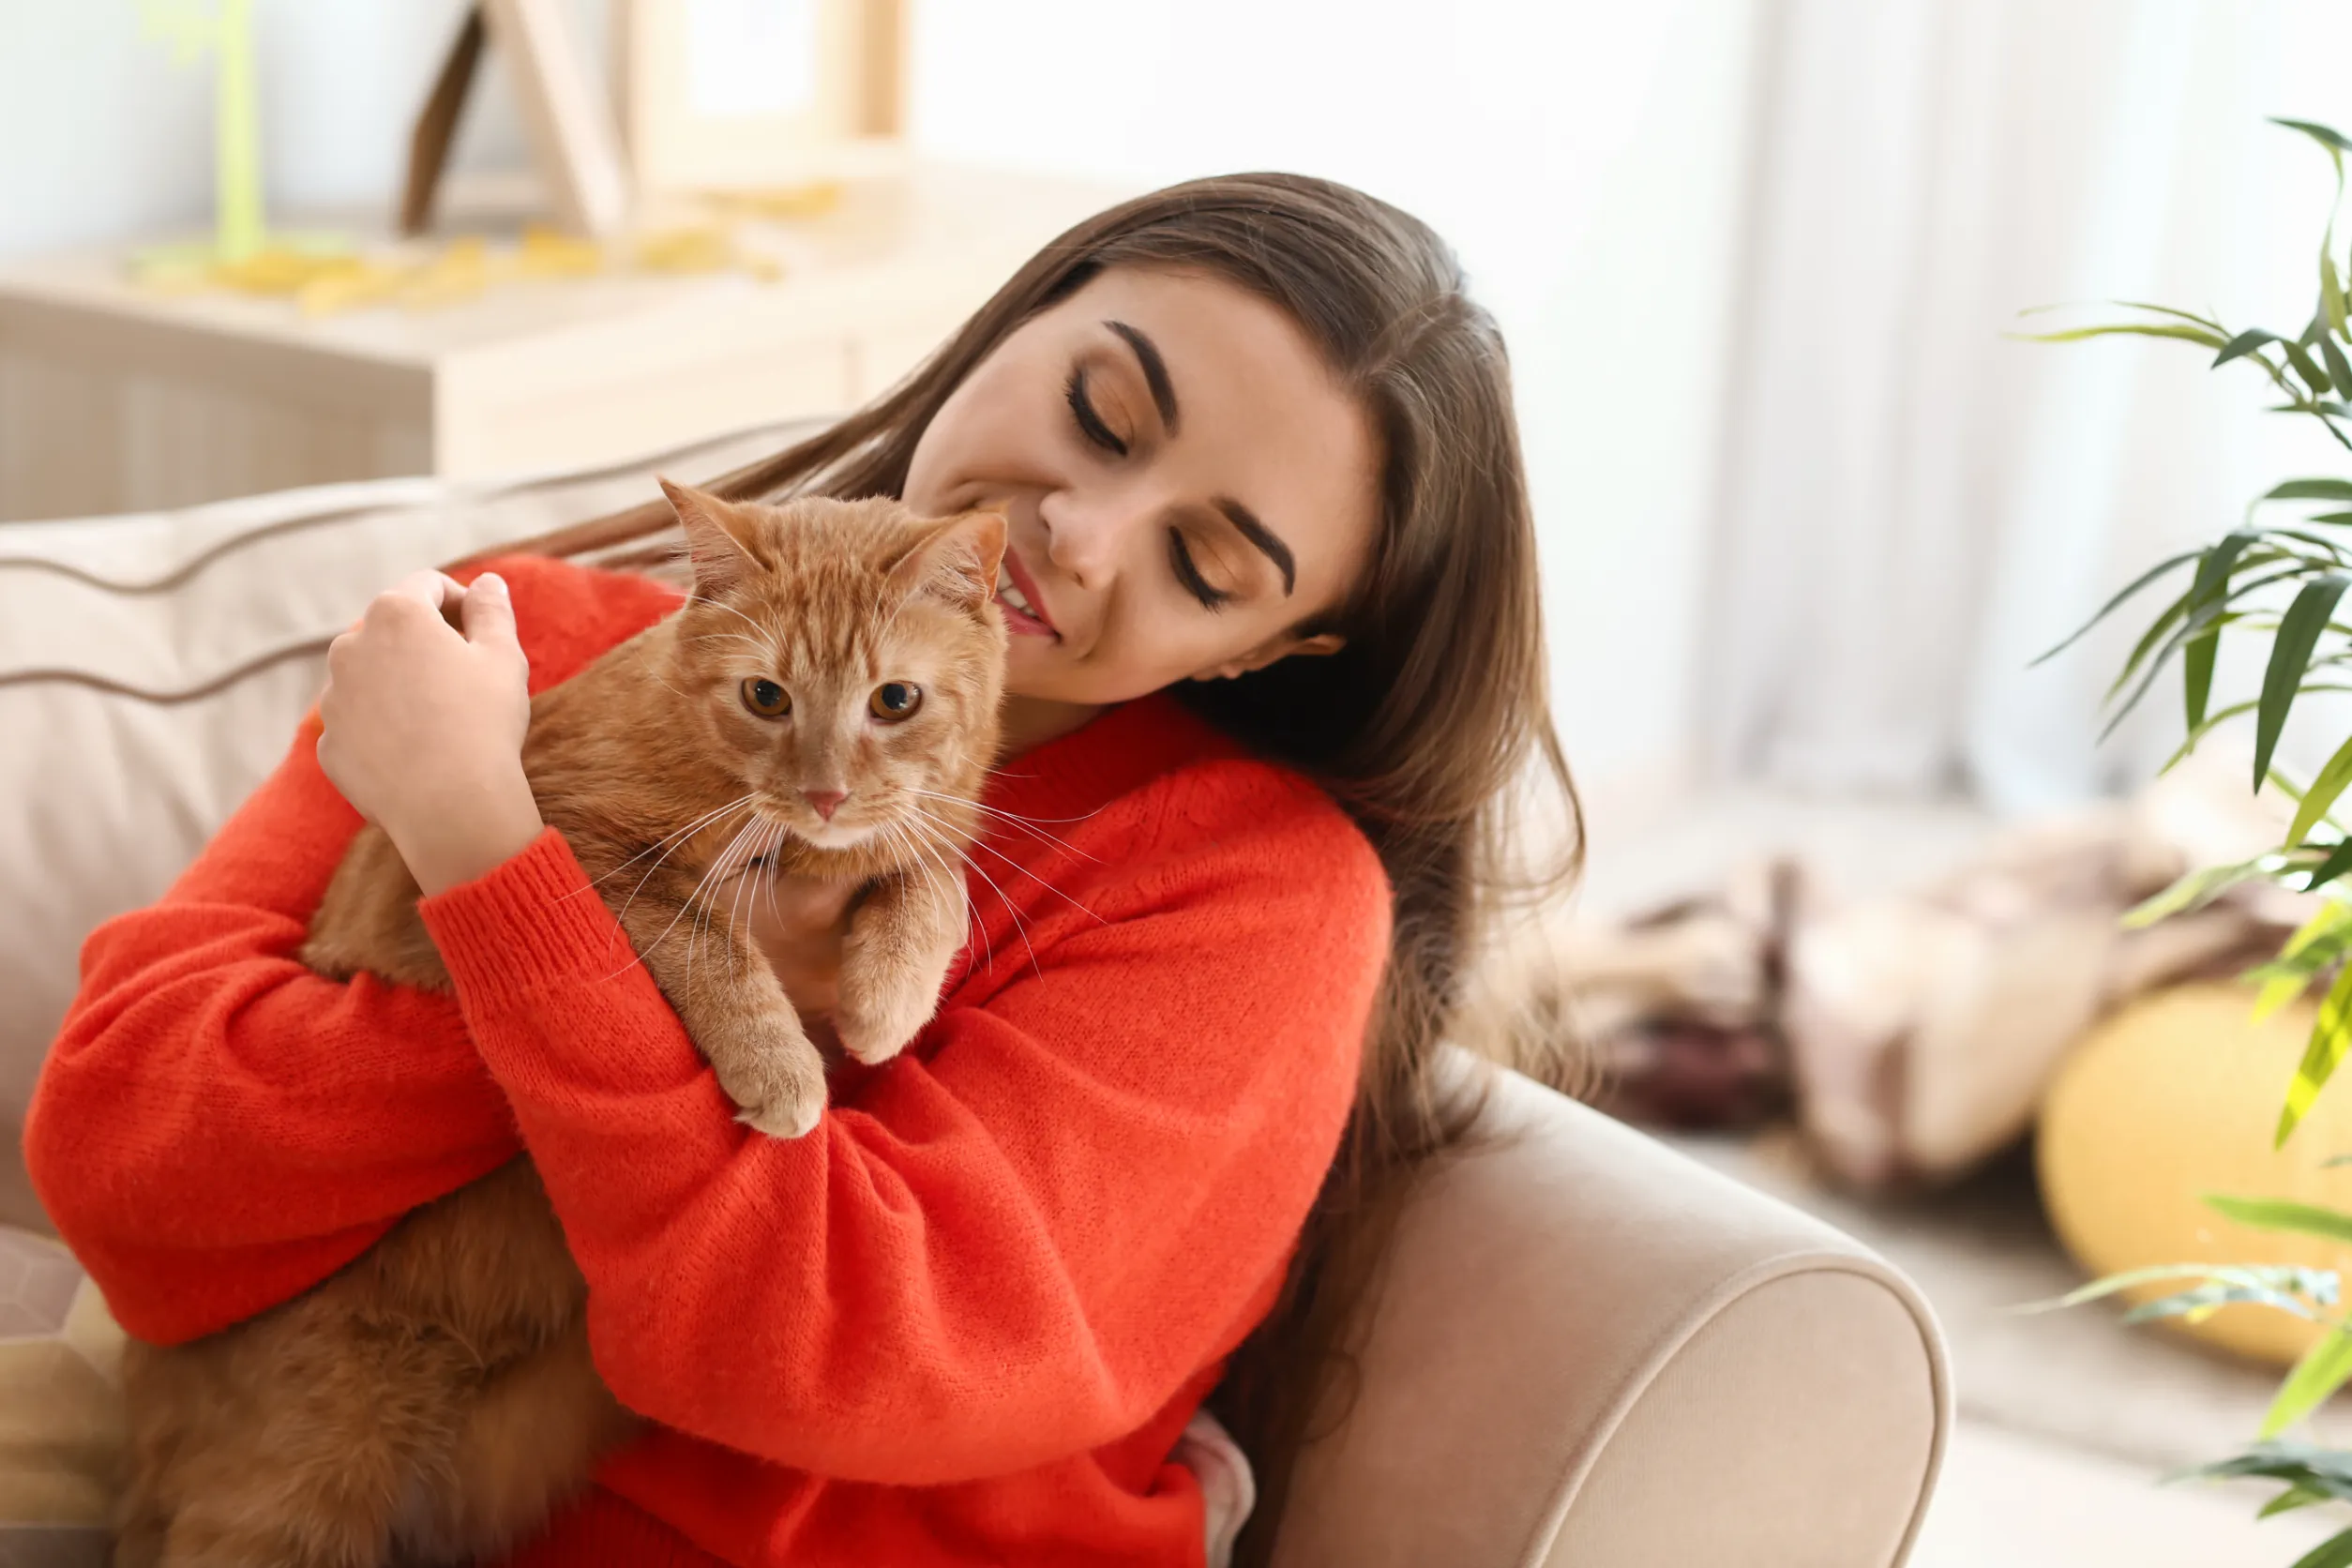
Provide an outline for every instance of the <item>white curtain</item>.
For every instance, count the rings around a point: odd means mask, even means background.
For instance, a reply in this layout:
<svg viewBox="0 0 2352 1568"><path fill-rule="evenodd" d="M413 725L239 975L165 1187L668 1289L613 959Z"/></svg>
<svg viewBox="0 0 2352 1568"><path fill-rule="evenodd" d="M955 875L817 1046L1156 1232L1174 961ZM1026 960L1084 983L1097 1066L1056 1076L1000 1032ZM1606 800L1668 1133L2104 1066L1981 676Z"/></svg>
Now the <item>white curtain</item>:
<svg viewBox="0 0 2352 1568"><path fill-rule="evenodd" d="M2345 8L2311 0L1767 0L1740 310L1696 703L1703 747L1715 773L1805 789L1926 792L1967 786L2008 811L2048 807L2146 777L2179 735L2179 699L2166 685L2105 748L2096 748L2100 701L2144 614L2032 671L2026 666L2162 552L2224 532L2270 477L2344 467L2259 409L2268 400L2251 372L2209 374L2194 346L2110 340L2059 347L2016 341L2010 334L2117 315L2095 307L2019 319L2033 305L2136 298L2219 311L2228 323L2299 329L2313 309L2317 237L2333 184L2324 156L2265 114L2352 122Z"/></svg>

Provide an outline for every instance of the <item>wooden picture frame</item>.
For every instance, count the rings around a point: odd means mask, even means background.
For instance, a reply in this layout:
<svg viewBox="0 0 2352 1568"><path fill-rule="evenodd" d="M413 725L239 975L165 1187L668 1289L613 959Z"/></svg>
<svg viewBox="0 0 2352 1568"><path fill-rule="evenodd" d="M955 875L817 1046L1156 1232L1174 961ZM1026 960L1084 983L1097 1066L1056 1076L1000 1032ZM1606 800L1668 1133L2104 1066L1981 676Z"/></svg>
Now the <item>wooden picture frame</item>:
<svg viewBox="0 0 2352 1568"><path fill-rule="evenodd" d="M479 0L492 43L507 61L522 113L559 221L571 230L591 236L610 235L627 219L630 195L609 104L597 96L573 40L562 0Z"/></svg>
<svg viewBox="0 0 2352 1568"><path fill-rule="evenodd" d="M622 140L631 177L641 193L760 189L886 167L898 157L904 130L906 0L613 0Z"/></svg>
<svg viewBox="0 0 2352 1568"><path fill-rule="evenodd" d="M591 237L609 237L629 217L630 196L610 106L595 92L557 0L475 0L467 9L430 94L414 125L398 219L398 232L413 237L430 227L454 135L486 51L497 53L507 65L552 213L560 226Z"/></svg>

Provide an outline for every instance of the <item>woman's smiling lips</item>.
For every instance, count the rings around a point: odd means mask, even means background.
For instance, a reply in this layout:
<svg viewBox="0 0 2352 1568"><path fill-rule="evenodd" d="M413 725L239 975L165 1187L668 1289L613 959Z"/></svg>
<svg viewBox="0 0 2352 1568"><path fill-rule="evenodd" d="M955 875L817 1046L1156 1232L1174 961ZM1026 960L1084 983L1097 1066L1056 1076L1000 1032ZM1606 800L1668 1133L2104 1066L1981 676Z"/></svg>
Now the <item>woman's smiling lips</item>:
<svg viewBox="0 0 2352 1568"><path fill-rule="evenodd" d="M1047 616L1034 582L1008 547L1002 560L997 585L996 601L1004 608L1008 631L1013 634L1059 638L1059 633Z"/></svg>

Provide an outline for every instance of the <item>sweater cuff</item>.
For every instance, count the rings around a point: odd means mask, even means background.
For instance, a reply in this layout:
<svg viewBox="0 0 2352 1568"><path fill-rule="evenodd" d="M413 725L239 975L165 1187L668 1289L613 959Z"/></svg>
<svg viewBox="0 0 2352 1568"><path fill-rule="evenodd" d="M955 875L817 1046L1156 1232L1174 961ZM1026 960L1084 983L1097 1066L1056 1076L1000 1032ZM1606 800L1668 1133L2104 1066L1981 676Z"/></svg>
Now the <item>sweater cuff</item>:
<svg viewBox="0 0 2352 1568"><path fill-rule="evenodd" d="M631 966L636 957L630 943L594 888L561 833L549 826L522 851L481 877L419 901L418 911L461 994L516 994L608 977Z"/></svg>

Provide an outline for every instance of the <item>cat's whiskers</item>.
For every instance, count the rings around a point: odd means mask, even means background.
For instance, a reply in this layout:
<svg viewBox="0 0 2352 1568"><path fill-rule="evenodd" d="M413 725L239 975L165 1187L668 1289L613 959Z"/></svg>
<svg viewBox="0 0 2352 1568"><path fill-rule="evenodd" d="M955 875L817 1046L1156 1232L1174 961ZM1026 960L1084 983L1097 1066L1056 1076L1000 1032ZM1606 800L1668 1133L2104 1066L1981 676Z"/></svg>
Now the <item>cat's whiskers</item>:
<svg viewBox="0 0 2352 1568"><path fill-rule="evenodd" d="M1075 824L1088 822L1100 813L1098 809L1065 818L1041 818L1008 812L1002 813L1027 823ZM985 810L1003 811L975 799L942 792L910 791L942 799L955 801ZM1034 778L1034 775L1013 775L991 769L992 777Z"/></svg>
<svg viewBox="0 0 2352 1568"><path fill-rule="evenodd" d="M1033 819L966 797L945 792L901 786L907 794L958 805L980 813L993 822L999 822L1026 833L1037 840L1085 860L1095 861L1095 857L1038 826L1039 819ZM1086 817L1050 820L1067 822L1085 822L1092 814Z"/></svg>
<svg viewBox="0 0 2352 1568"><path fill-rule="evenodd" d="M733 631L700 633L681 641L695 643L715 641L742 643L749 646L756 652L772 658L777 654L777 644L771 639L756 639L746 634Z"/></svg>
<svg viewBox="0 0 2352 1568"><path fill-rule="evenodd" d="M690 911L698 910L702 901L704 893L716 878L722 876L731 857L744 841L746 835L761 820L755 814L750 821L737 827L718 853L705 867L696 884L671 921L648 946L648 952L660 946ZM690 944L687 955L687 981L691 981L694 949ZM689 937L696 927L689 926Z"/></svg>
<svg viewBox="0 0 2352 1568"><path fill-rule="evenodd" d="M926 830L940 848L952 853L992 889L1009 915L1029 955L1033 969L1042 979L1042 971L1019 911L987 869L949 836L947 827L917 807L911 807L921 821L929 825ZM917 823L911 822L907 825L913 829Z"/></svg>
<svg viewBox="0 0 2352 1568"><path fill-rule="evenodd" d="M688 931L687 973L690 980L695 960L704 949L718 912L715 883L722 886L732 878L740 894L742 874L756 861L770 834L766 820L756 815L737 831L720 853L693 900L695 915ZM722 943L728 957L730 979L735 976L736 942L731 939L738 927L732 925L727 928L730 939Z"/></svg>
<svg viewBox="0 0 2352 1568"><path fill-rule="evenodd" d="M688 604L700 604L731 614L750 627L759 644L775 656L780 657L782 650L781 645L772 629L732 606L699 595L690 596Z"/></svg>
<svg viewBox="0 0 2352 1568"><path fill-rule="evenodd" d="M755 792L708 811L640 852L591 883L591 888L619 873L644 857L658 852L657 858L648 867L615 914L616 928L621 928L636 899L673 852L691 840L694 836L717 823L735 811L754 809L757 797ZM628 964L613 972L614 976L626 971ZM644 955L639 953L633 962L642 962Z"/></svg>
<svg viewBox="0 0 2352 1568"><path fill-rule="evenodd" d="M734 892L729 913L731 933L746 931L743 905L746 893L755 879L772 889L775 878L765 864L779 847L785 831L781 824L770 823L739 874L734 877ZM731 978L739 949L751 947L747 938L742 944L730 940L727 945ZM760 955L754 949L751 961L758 961Z"/></svg>
<svg viewBox="0 0 2352 1568"><path fill-rule="evenodd" d="M742 902L749 871L759 864L760 854L756 851L746 862L745 874L733 877L728 917L730 932L742 930ZM715 907L705 911L701 918L701 929L693 940L699 942L708 936L710 924L716 914ZM735 978L736 972L737 943L731 941L725 944L728 959L730 979Z"/></svg>
<svg viewBox="0 0 2352 1568"><path fill-rule="evenodd" d="M786 918L776 899L777 877L770 867L768 874L761 878L762 895L766 899L769 912L779 928L785 926ZM773 840L765 854L772 854L782 847L790 832L779 822L774 825Z"/></svg>
<svg viewBox="0 0 2352 1568"><path fill-rule="evenodd" d="M626 935L626 918L649 882L659 872L671 854L691 841L693 837L734 812L752 808L756 796L747 794L709 811L656 841L588 884L593 888L626 870L631 866L650 854L656 856L614 914L615 929ZM626 972L631 965L626 964L611 972L608 979ZM631 962L643 962L643 955L639 953Z"/></svg>
<svg viewBox="0 0 2352 1568"><path fill-rule="evenodd" d="M748 840L741 844L724 878L733 881L737 900L731 908L731 930L740 930L740 898L745 883L762 871L769 856L773 854L782 829L774 821L763 816L756 816L740 837ZM705 908L702 925L703 934L707 936L718 914L715 894Z"/></svg>
<svg viewBox="0 0 2352 1568"><path fill-rule="evenodd" d="M986 944L985 924L979 922L977 910L971 897L968 880L959 873L940 849L915 831L913 824L902 822L886 822L882 825L887 841L917 856L927 879L954 892Z"/></svg>
<svg viewBox="0 0 2352 1568"><path fill-rule="evenodd" d="M752 792L702 814L685 825L665 836L589 882L587 889L576 889L562 897L566 899L578 896L580 892L592 890L625 871L638 861L685 838L724 815L756 801L758 792Z"/></svg>
<svg viewBox="0 0 2352 1568"><path fill-rule="evenodd" d="M927 836L918 834L913 823L905 822L884 822L882 829L888 842L920 860L927 875L943 876L958 897L966 913L968 929L979 938L988 970L993 972L993 951L985 922L970 892L969 882L935 847L927 842ZM967 935L964 945L969 948L972 937Z"/></svg>
<svg viewBox="0 0 2352 1568"><path fill-rule="evenodd" d="M1027 878L1098 923L1108 926L1109 922L1048 880L982 839L975 838L970 841L972 848L985 851L999 859L1004 866ZM908 809L944 831L953 826L920 806L911 804ZM974 869L979 869L975 861Z"/></svg>

